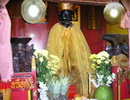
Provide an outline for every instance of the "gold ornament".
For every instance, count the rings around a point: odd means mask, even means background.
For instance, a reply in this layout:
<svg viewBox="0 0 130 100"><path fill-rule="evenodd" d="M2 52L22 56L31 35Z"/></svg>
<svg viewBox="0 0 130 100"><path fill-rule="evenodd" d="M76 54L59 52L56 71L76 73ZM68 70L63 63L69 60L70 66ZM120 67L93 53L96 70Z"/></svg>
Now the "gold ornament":
<svg viewBox="0 0 130 100"><path fill-rule="evenodd" d="M33 24L38 23L45 17L46 13L46 6L42 0L24 0L21 6L21 14L24 20L28 22L28 23L32 23Z"/></svg>
<svg viewBox="0 0 130 100"><path fill-rule="evenodd" d="M112 66L117 66L121 68L128 68L129 64L128 66L128 57L126 55L122 54L117 54L119 55L112 56L111 61Z"/></svg>
<svg viewBox="0 0 130 100"><path fill-rule="evenodd" d="M103 13L104 15L105 20L110 24L116 24L120 22L125 12L125 9L124 8L120 3L116 2L110 2L112 3L108 3L104 9Z"/></svg>
<svg viewBox="0 0 130 100"><path fill-rule="evenodd" d="M58 9L59 11L66 10L74 10L74 5L68 2L63 2L58 4Z"/></svg>

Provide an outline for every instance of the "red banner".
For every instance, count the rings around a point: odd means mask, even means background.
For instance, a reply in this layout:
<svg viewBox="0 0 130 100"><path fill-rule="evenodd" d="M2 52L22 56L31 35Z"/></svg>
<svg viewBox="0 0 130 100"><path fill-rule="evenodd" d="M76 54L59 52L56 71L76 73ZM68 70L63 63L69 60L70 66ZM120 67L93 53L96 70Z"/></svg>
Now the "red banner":
<svg viewBox="0 0 130 100"><path fill-rule="evenodd" d="M23 75L21 76L14 76L12 79L11 85L11 89L16 90L29 90L34 88L34 87L33 83L34 85L33 76L31 75Z"/></svg>

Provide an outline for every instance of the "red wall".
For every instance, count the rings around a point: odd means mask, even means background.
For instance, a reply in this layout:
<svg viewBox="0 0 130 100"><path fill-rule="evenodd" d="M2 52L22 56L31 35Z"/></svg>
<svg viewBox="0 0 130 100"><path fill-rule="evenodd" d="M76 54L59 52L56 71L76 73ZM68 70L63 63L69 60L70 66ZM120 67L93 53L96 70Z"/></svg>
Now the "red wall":
<svg viewBox="0 0 130 100"><path fill-rule="evenodd" d="M30 24L26 22L21 18L11 18L12 22L12 37L28 37L33 36L32 40L28 43L30 44L34 44L34 48L37 49L44 49L46 45L48 34L52 26L57 22L58 22L57 8L56 7L55 3L49 3L48 16L48 22L46 23L34 24ZM87 27L86 9L86 6L82 5L81 8L81 29L89 45L92 52L93 53L97 53L102 50L103 50L105 44L103 43L105 43L101 38L102 35L106 32L106 28L105 23L106 22L102 21L102 29L100 30L88 30Z"/></svg>
<svg viewBox="0 0 130 100"><path fill-rule="evenodd" d="M30 44L34 44L34 48L37 49L41 49L45 48L47 40L48 34L49 31L52 26L57 22L58 22L58 18L57 14L56 10L57 12L56 5L55 7L53 3L51 4L49 4L49 8L51 9L48 9L48 22L44 23L34 24L30 24L26 22L21 18L11 18L12 22L12 37L28 37L33 36L32 40L28 43Z"/></svg>
<svg viewBox="0 0 130 100"><path fill-rule="evenodd" d="M104 36L102 35L106 33L106 23L103 18L103 16L101 20L102 20L101 24L102 24L101 28L102 26L101 30L89 30L87 27L87 18L86 9L87 11L86 5L83 6L81 6L81 26L82 32L83 32L86 39L88 43L92 53L97 53L103 50L104 50L105 45L105 41L100 37Z"/></svg>

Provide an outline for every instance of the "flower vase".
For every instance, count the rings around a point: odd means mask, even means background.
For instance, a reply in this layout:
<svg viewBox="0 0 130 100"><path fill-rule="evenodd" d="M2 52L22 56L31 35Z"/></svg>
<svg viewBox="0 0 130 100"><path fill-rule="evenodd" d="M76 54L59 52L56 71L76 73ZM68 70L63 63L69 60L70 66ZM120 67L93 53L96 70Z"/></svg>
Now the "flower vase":
<svg viewBox="0 0 130 100"><path fill-rule="evenodd" d="M99 86L95 91L94 94L94 98L100 100L113 100L113 96L111 88L105 85L103 85Z"/></svg>

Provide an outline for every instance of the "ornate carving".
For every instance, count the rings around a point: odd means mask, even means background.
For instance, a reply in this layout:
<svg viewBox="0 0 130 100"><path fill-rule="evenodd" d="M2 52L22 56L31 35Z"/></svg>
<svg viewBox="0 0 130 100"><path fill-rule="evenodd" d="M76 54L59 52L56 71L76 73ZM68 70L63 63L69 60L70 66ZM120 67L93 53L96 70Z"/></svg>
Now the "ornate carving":
<svg viewBox="0 0 130 100"><path fill-rule="evenodd" d="M27 43L32 39L30 38L13 38L11 39L12 45L13 58L13 62L14 72L30 72L31 70L31 60L33 53L35 50L33 49L33 45L29 46Z"/></svg>

